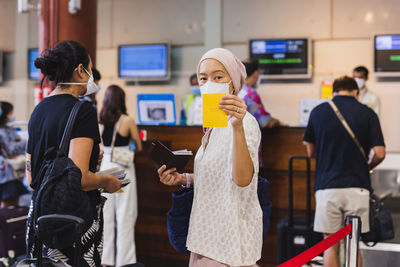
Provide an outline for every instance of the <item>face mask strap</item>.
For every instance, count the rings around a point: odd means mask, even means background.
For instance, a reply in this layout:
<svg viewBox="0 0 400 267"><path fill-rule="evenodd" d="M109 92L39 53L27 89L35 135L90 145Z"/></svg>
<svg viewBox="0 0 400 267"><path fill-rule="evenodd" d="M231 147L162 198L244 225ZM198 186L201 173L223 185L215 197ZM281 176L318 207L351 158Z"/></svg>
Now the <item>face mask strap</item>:
<svg viewBox="0 0 400 267"><path fill-rule="evenodd" d="M66 82L59 83L57 84L68 85L86 85L90 82L89 81L86 83L75 83L71 82L65 83ZM92 75L87 71L85 67L83 67L83 68L88 75L90 80L91 77L92 79ZM79 68L77 67L73 70L75 71Z"/></svg>

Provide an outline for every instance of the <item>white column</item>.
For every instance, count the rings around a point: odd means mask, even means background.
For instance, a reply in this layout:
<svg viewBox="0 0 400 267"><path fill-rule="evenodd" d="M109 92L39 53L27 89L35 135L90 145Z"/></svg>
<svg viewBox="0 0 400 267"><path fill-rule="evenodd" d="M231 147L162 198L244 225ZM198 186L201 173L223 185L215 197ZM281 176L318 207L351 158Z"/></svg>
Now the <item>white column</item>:
<svg viewBox="0 0 400 267"><path fill-rule="evenodd" d="M29 34L38 34L36 33L30 33L29 31L30 15L32 14L26 13L21 14L16 14L15 18L16 28L15 40L14 61L14 65L12 85L15 91L14 94L14 99L13 103L16 120L28 120L29 116L32 111L31 94L33 92L32 83L29 82L27 75L28 54L29 38ZM36 15L35 11L33 15Z"/></svg>
<svg viewBox="0 0 400 267"><path fill-rule="evenodd" d="M205 0L205 33L204 42L205 50L207 50L218 47L222 47L222 0Z"/></svg>

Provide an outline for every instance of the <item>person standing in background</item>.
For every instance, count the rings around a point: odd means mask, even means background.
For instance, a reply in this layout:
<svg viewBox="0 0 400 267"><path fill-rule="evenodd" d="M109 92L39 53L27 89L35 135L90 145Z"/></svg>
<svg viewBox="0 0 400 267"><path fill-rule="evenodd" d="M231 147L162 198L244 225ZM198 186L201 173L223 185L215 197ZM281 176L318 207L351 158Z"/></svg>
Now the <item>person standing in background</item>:
<svg viewBox="0 0 400 267"><path fill-rule="evenodd" d="M13 110L13 106L10 102L0 101L0 196L1 208L11 205L17 206L18 204L19 196L28 193L28 191L23 184L21 179L24 175L23 171L21 177L18 171L24 170L24 156L22 159L21 164L17 164L11 165L7 160L16 160L21 161L19 159L21 155L25 155L26 145L26 141L21 139L12 127L7 125L14 120ZM16 165L20 165L19 170L15 170Z"/></svg>
<svg viewBox="0 0 400 267"><path fill-rule="evenodd" d="M202 99L199 85L197 79L197 74L190 75L190 86L192 94L184 96L182 99L182 105L181 114L180 125L202 125Z"/></svg>
<svg viewBox="0 0 400 267"><path fill-rule="evenodd" d="M369 76L369 72L367 68L363 66L357 66L353 71L353 77L357 84L360 91L359 94L359 101L369 107L379 116L380 108L380 101L378 96L369 90L366 86L366 81L368 80Z"/></svg>
<svg viewBox="0 0 400 267"><path fill-rule="evenodd" d="M335 79L333 86L333 93L334 97L330 103L325 102L319 105L312 110L303 139L309 158L316 157L315 184L314 188L316 203L314 226L314 231L323 233L325 239L332 235L343 227L344 218L349 215L360 216L362 223L361 233L366 233L370 231L369 220L369 207L371 184L370 171L382 162L386 154L384 139L377 114L370 108L357 101L358 86L354 79L346 76ZM324 267L339 267L338 244L335 244L324 252ZM356 137L351 136L341 121L340 116L342 116ZM371 149L375 152L371 159L366 158ZM359 253L359 267L362 267L361 253ZM336 115L334 108L338 109L341 115Z"/></svg>
<svg viewBox="0 0 400 267"><path fill-rule="evenodd" d="M247 106L247 111L253 115L257 120L259 124L261 129L266 128L272 128L276 127L280 125L280 121L277 119L272 117L270 113L266 111L259 95L256 90L259 77L259 67L257 61L253 61L249 62L243 62L246 69L247 75L246 81L238 96L242 98L245 102Z"/></svg>
<svg viewBox="0 0 400 267"><path fill-rule="evenodd" d="M123 188L124 192L115 194L103 194L107 199L104 208L104 239L103 248L102 265L109 266L122 266L137 263L134 235L135 225L138 213L137 200L136 175L133 161L128 167L124 167L127 174L126 178L130 179L131 182ZM100 115L100 130L104 146L104 156L100 170L105 170L116 167L123 168L119 164L111 162L111 157L112 149L111 145L114 133L116 130L114 146L129 149L129 145L134 140L137 152L142 150L142 145L137 126L133 118L128 117L125 100L125 93L122 88L116 85L111 85L106 90Z"/></svg>

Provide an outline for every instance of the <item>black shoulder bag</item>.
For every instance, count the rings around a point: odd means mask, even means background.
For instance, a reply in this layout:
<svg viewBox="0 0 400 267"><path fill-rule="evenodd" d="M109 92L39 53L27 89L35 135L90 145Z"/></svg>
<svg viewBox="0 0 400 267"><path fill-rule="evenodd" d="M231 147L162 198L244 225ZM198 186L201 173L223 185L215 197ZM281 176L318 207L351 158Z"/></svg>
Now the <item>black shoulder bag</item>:
<svg viewBox="0 0 400 267"><path fill-rule="evenodd" d="M37 221L40 216L53 214L70 215L82 218L85 222L84 233L91 224L95 216L88 194L82 190L81 184L82 174L80 170L68 156L69 146L71 134L76 117L83 102L77 101L72 110L68 119L63 135L62 139L58 148L54 147L48 149L45 154L45 158L37 178L40 182L40 186L37 191L33 204L33 213L32 224L36 236L40 237L41 241L47 246L51 248L63 249L72 246L75 240L76 230L74 225L63 222L50 222L43 227L38 227Z"/></svg>
<svg viewBox="0 0 400 267"><path fill-rule="evenodd" d="M392 218L391 213L385 208L383 203L377 195L373 194L373 190L371 190L370 197L369 218L370 228L370 232L362 234L361 237L362 241L368 246L367 242L372 242L372 246L376 245L376 243L395 238L394 237L394 230ZM332 108L339 119L347 131L350 135L362 154L364 159L368 162L368 160L364 150L353 132L336 106L332 100L330 100L329 103Z"/></svg>

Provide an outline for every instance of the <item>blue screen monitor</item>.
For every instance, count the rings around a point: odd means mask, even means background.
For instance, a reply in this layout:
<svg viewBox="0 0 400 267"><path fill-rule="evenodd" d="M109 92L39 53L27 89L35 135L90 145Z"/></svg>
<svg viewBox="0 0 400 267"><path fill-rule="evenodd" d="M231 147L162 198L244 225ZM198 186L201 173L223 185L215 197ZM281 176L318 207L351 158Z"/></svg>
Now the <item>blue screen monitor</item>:
<svg viewBox="0 0 400 267"><path fill-rule="evenodd" d="M376 76L381 77L400 76L400 34L394 34L390 35L376 35L374 38L374 68Z"/></svg>
<svg viewBox="0 0 400 267"><path fill-rule="evenodd" d="M39 57L39 50L37 49L29 49L28 52L28 75L29 79L34 80L38 80L40 75L40 70L35 67L34 64L35 59Z"/></svg>
<svg viewBox="0 0 400 267"><path fill-rule="evenodd" d="M250 59L258 61L259 65L260 77L268 79L306 79L312 77L311 41L307 38L292 38L288 39L254 39L249 41Z"/></svg>
<svg viewBox="0 0 400 267"><path fill-rule="evenodd" d="M148 125L176 125L175 99L174 94L137 94L137 104L138 110L139 124Z"/></svg>
<svg viewBox="0 0 400 267"><path fill-rule="evenodd" d="M120 78L130 78L143 81L150 80L169 80L170 76L170 53L169 45L165 43L161 44L148 44L126 45L119 46L119 51L118 73Z"/></svg>

